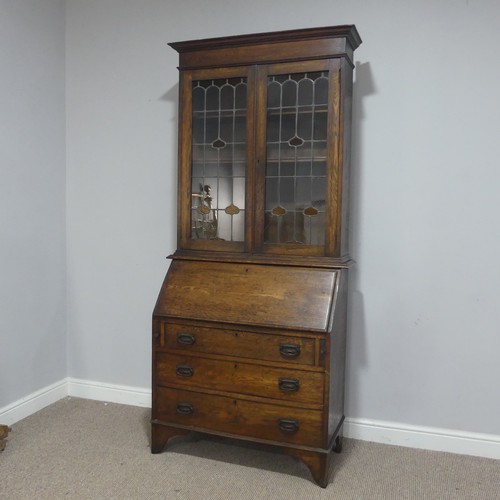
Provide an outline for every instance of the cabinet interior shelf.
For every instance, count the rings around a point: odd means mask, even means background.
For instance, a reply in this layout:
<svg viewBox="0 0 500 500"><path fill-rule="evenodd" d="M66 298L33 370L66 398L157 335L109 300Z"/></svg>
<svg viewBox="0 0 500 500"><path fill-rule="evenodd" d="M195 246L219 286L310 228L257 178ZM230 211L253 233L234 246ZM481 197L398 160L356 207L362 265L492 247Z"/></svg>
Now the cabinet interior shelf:
<svg viewBox="0 0 500 500"><path fill-rule="evenodd" d="M286 159L270 158L266 159L266 164L293 164L322 163L326 162L326 156L317 156L319 157L307 158ZM228 160L193 160L193 165L199 166L208 165L231 165L235 163L240 164L244 162L235 162L230 159ZM244 177L244 175L241 175L238 177ZM237 177L239 176L229 176L232 177Z"/></svg>
<svg viewBox="0 0 500 500"><path fill-rule="evenodd" d="M302 109L295 107L285 107L281 108L273 107L267 108L267 113L268 117L275 117L286 115L298 115L302 116L306 115L319 114L324 115L328 113L328 109L324 106L308 106L307 109ZM193 111L193 120L202 121L207 119L214 120L221 119L246 118L247 116L246 110L213 110L208 111Z"/></svg>

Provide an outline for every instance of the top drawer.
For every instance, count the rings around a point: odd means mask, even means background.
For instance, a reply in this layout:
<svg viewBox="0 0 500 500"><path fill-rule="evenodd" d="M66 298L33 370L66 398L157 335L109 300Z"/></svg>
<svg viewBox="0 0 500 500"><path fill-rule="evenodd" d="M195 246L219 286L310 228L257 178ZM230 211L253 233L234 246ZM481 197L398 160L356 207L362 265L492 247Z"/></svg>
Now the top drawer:
<svg viewBox="0 0 500 500"><path fill-rule="evenodd" d="M164 326L164 336L162 345L170 349L182 350L188 352L198 352L225 355L271 361L283 361L296 364L315 365L315 339L311 338L278 335L203 327L166 322Z"/></svg>

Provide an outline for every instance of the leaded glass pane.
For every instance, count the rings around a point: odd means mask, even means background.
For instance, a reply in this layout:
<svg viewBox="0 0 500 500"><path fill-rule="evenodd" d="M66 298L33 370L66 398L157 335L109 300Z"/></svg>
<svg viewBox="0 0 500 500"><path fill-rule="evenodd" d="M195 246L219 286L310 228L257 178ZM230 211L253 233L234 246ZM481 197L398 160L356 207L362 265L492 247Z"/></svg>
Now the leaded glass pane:
<svg viewBox="0 0 500 500"><path fill-rule="evenodd" d="M247 82L246 78L231 78L225 79L192 81L192 132L193 136L192 155L192 192L191 215L191 239L212 239L232 241L244 241L245 180L246 170L246 127L247 113L246 106Z"/></svg>
<svg viewBox="0 0 500 500"><path fill-rule="evenodd" d="M231 165L232 173L233 177L245 177L245 171L246 167L245 163L235 162Z"/></svg>
<svg viewBox="0 0 500 500"><path fill-rule="evenodd" d="M278 224L279 218L275 216L270 212L266 211L264 219L265 233L266 243L278 243Z"/></svg>
<svg viewBox="0 0 500 500"><path fill-rule="evenodd" d="M296 177L296 192L295 201L297 206L302 206L307 207L311 200L311 177L307 176L302 177Z"/></svg>
<svg viewBox="0 0 500 500"><path fill-rule="evenodd" d="M204 135L205 131L204 126L204 121L202 117L196 116L198 117L193 117L193 122L192 139L194 144L203 144L204 140Z"/></svg>
<svg viewBox="0 0 500 500"><path fill-rule="evenodd" d="M307 73L274 75L268 77L266 154L265 197L265 213L264 242L269 243L302 243L308 245L323 245L325 240L326 157L328 94L328 73L324 71Z"/></svg>
<svg viewBox="0 0 500 500"><path fill-rule="evenodd" d="M296 167L296 175L299 176L306 176L310 177L311 175L311 166L310 162L299 162Z"/></svg>
<svg viewBox="0 0 500 500"><path fill-rule="evenodd" d="M304 140L312 140L313 120L312 108L308 106L303 109L303 113L304 115L303 119L299 119L297 122L297 135Z"/></svg>
<svg viewBox="0 0 500 500"><path fill-rule="evenodd" d="M232 204L233 200L231 195L233 178L229 177L218 177L219 192L218 201L218 206L225 208Z"/></svg>
<svg viewBox="0 0 500 500"><path fill-rule="evenodd" d="M323 161L319 162L315 162L313 161L311 165L312 171L312 176L315 177L326 177L326 163Z"/></svg>
<svg viewBox="0 0 500 500"><path fill-rule="evenodd" d="M221 92L221 109L226 110L232 110L234 107L234 98L235 90L234 86L228 83L222 87Z"/></svg>
<svg viewBox="0 0 500 500"><path fill-rule="evenodd" d="M324 212L325 206L325 197L326 193L325 188L325 179L323 178L317 177L312 179L311 188L311 195L312 205L322 212Z"/></svg>
<svg viewBox="0 0 500 500"><path fill-rule="evenodd" d="M268 90L267 103L268 109L274 107L279 108L281 105L281 87L280 83L275 81L271 81L268 86Z"/></svg>
<svg viewBox="0 0 500 500"><path fill-rule="evenodd" d="M314 145L311 141L304 141L301 147L297 147L296 150L296 155L297 163L301 163L299 162L304 161L310 163L311 156L312 152L311 148L315 146Z"/></svg>
<svg viewBox="0 0 500 500"><path fill-rule="evenodd" d="M297 82L290 78L285 81L282 86L282 107L292 107L296 105L297 97Z"/></svg>
<svg viewBox="0 0 500 500"><path fill-rule="evenodd" d="M202 86L198 86L194 88L193 87L192 100L192 107L193 111L202 111L205 107L205 90Z"/></svg>
<svg viewBox="0 0 500 500"><path fill-rule="evenodd" d="M285 137L285 141L280 143L280 159L282 162L282 166L286 161L290 162L294 160L296 149L288 143L289 139Z"/></svg>
<svg viewBox="0 0 500 500"><path fill-rule="evenodd" d="M220 108L220 88L215 85L215 83L211 83L213 84L207 89L206 94L206 110L213 111L218 111Z"/></svg>
<svg viewBox="0 0 500 500"><path fill-rule="evenodd" d="M267 174L268 178L270 177L274 177L279 175L279 166L277 162L273 162L273 161L267 163Z"/></svg>
<svg viewBox="0 0 500 500"><path fill-rule="evenodd" d="M289 210L294 210L296 201L295 192L295 181L294 177L278 177L279 187L279 201L280 205Z"/></svg>
<svg viewBox="0 0 500 500"><path fill-rule="evenodd" d="M221 120L221 124L220 135L221 139L227 143L233 143L234 124L232 120Z"/></svg>
<svg viewBox="0 0 500 500"><path fill-rule="evenodd" d="M247 88L246 78L242 78L238 83L235 83L233 78L233 84L235 84L235 109L246 112L247 104L246 106Z"/></svg>
<svg viewBox="0 0 500 500"><path fill-rule="evenodd" d="M319 78L315 81L314 98L314 103L317 105L323 105L327 104L328 100L328 80L326 74L321 74Z"/></svg>
<svg viewBox="0 0 500 500"><path fill-rule="evenodd" d="M220 121L218 116L209 115L205 114L204 119L204 130L205 134L204 135L205 139L204 143L210 146L218 137L220 128Z"/></svg>
<svg viewBox="0 0 500 500"><path fill-rule="evenodd" d="M274 116L269 116L267 124L267 139L268 143L278 142L280 135L280 127L281 123L279 114Z"/></svg>
<svg viewBox="0 0 500 500"><path fill-rule="evenodd" d="M266 180L266 210L272 210L274 207L279 205L279 196L278 192L279 186L279 179L276 177L269 178L269 176Z"/></svg>
<svg viewBox="0 0 500 500"><path fill-rule="evenodd" d="M217 166L220 151L216 148L215 149L212 145L215 139L209 142L203 146L204 151L203 152L204 155L201 161L203 161L206 167L206 165L216 164Z"/></svg>
<svg viewBox="0 0 500 500"><path fill-rule="evenodd" d="M240 209L245 209L245 177L233 177L233 184L232 189L233 195L233 199L232 201L234 205Z"/></svg>
<svg viewBox="0 0 500 500"><path fill-rule="evenodd" d="M295 136L296 130L296 114L288 113L284 113L281 115L280 134L279 136L281 141L287 141Z"/></svg>
<svg viewBox="0 0 500 500"><path fill-rule="evenodd" d="M235 115L234 119L233 136L234 141L236 145L240 145L242 149L246 149L246 111L245 114L239 114Z"/></svg>
<svg viewBox="0 0 500 500"><path fill-rule="evenodd" d="M208 163L208 162L204 164L204 171L203 175L207 177L217 177L219 169L217 163ZM193 174L194 172L194 167L193 165Z"/></svg>
<svg viewBox="0 0 500 500"><path fill-rule="evenodd" d="M233 241L244 241L244 229L245 225L244 223L245 211L241 210L238 214L234 214L231 218L232 222L232 237Z"/></svg>
<svg viewBox="0 0 500 500"><path fill-rule="evenodd" d="M313 98L314 94L313 89L314 84L312 80L308 78L302 78L298 83L298 105L313 105Z"/></svg>
<svg viewBox="0 0 500 500"><path fill-rule="evenodd" d="M297 241L294 234L295 222L295 212L287 212L280 218L279 231L279 241L282 242L292 242L292 243Z"/></svg>
<svg viewBox="0 0 500 500"><path fill-rule="evenodd" d="M231 240L231 215L226 214L224 210L218 210L218 237L224 240Z"/></svg>
<svg viewBox="0 0 500 500"><path fill-rule="evenodd" d="M318 109L314 113L313 134L314 140L321 140L326 141L327 127L326 128L327 121L327 109Z"/></svg>

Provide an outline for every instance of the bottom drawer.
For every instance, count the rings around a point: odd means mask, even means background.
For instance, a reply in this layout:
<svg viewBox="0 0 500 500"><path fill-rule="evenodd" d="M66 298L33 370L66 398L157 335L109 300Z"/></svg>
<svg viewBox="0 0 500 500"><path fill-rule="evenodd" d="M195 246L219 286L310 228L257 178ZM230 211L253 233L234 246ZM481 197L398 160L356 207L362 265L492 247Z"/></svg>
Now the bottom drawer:
<svg viewBox="0 0 500 500"><path fill-rule="evenodd" d="M162 387L158 387L156 394L156 408L153 417L166 423L172 423L195 427L201 429L211 430L267 440L323 448L327 445L322 438L323 420L323 413L319 410L311 410L250 401Z"/></svg>

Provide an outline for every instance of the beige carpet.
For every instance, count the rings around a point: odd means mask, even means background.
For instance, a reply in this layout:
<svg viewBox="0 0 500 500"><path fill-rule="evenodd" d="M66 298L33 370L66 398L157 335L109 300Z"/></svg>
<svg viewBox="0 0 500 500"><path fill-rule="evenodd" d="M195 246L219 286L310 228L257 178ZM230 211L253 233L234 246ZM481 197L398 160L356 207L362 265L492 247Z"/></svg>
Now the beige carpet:
<svg viewBox="0 0 500 500"><path fill-rule="evenodd" d="M355 500L398 499L461 499L500 500L500 461L410 449L345 439L343 453L334 456L331 479L327 489L321 489L313 483L306 467L290 457L216 439L178 439L162 454L152 455L149 450L149 409L71 398L67 398L12 426L6 449L0 455L0 500L30 499L232 499L351 499Z"/></svg>

